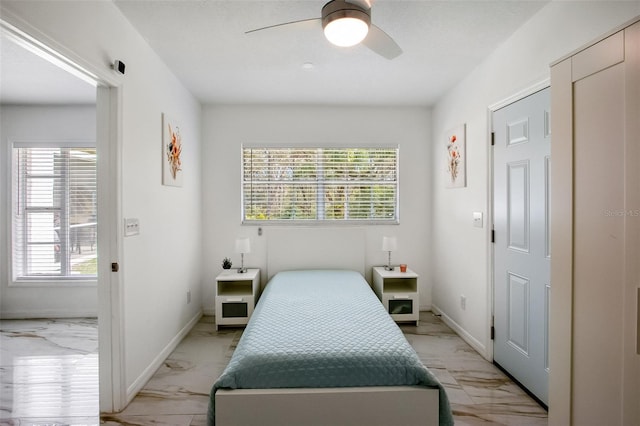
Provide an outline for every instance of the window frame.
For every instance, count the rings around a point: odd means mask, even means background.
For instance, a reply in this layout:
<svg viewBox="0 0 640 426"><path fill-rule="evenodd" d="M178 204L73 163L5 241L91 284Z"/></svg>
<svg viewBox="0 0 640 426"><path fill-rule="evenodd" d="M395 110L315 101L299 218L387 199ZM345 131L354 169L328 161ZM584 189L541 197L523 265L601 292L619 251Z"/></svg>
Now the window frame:
<svg viewBox="0 0 640 426"><path fill-rule="evenodd" d="M82 274L74 275L69 274L65 275L32 275L18 276L14 263L14 254L17 243L15 218L16 214L16 197L22 198L23 203L25 194L22 192L18 193L15 187L16 171L15 150L20 148L81 149L95 149L97 154L96 142L83 140L77 141L65 141L11 141L7 144L9 152L7 158L8 167L7 198L9 207L7 216L8 240L7 254L8 262L8 287L96 287L98 279L97 270L95 275ZM98 166L96 157L95 171L96 175L96 183L95 210L97 216ZM61 206L60 210L64 212L65 208ZM96 240L96 258L97 256L97 238ZM96 229L99 223L96 218ZM61 250L65 245L61 243ZM64 194L67 199L69 194ZM28 250L24 246L22 250Z"/></svg>
<svg viewBox="0 0 640 426"><path fill-rule="evenodd" d="M240 149L240 215L241 225L258 226L337 226L400 225L400 144L292 144L252 144L241 144ZM395 217L391 219L273 219L258 220L254 219L245 219L244 153L244 149L324 149L328 150L337 149L341 150L358 149L386 149L395 151ZM316 201L316 207L323 203ZM320 180L316 179L313 183L317 184Z"/></svg>

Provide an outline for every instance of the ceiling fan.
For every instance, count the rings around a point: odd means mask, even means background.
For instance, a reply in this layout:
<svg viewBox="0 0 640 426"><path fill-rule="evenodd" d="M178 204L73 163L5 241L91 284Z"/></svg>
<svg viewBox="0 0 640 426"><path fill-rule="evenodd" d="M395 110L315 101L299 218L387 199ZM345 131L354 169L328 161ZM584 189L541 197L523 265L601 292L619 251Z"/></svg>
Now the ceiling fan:
<svg viewBox="0 0 640 426"><path fill-rule="evenodd" d="M320 18L313 18L283 23L246 31L245 34L290 25L298 25L313 22L321 22L325 36L333 45L347 47L362 43L374 52L388 59L393 59L401 54L402 50L390 36L377 26L371 23L371 0L331 0L323 6Z"/></svg>

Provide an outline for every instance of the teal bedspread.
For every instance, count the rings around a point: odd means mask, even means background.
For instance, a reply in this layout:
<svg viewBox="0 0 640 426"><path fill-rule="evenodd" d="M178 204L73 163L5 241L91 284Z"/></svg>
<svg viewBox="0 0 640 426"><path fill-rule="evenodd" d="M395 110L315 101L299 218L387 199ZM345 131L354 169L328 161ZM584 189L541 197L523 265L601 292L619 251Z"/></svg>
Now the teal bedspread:
<svg viewBox="0 0 640 426"><path fill-rule="evenodd" d="M304 388L419 385L440 389L440 425L452 425L453 421L447 396L442 386L421 362L399 328L387 313L363 277L356 271L313 271L288 271L277 274L268 284L227 367L212 388L208 412L208 425L214 425L214 396L218 389Z"/></svg>

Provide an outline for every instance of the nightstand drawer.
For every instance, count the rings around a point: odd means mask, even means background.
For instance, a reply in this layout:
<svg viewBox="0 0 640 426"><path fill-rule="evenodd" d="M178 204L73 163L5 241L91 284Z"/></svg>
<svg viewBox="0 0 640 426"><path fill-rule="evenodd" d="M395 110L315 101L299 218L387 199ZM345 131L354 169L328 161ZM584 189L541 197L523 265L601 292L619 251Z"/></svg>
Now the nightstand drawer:
<svg viewBox="0 0 640 426"><path fill-rule="evenodd" d="M401 294L396 293L392 294L383 294L382 298L382 302L386 310L395 321L417 321L419 317L418 298L418 293L409 293Z"/></svg>
<svg viewBox="0 0 640 426"><path fill-rule="evenodd" d="M248 317L248 304L245 302L241 302L230 301L222 303L222 311L221 318L237 318Z"/></svg>
<svg viewBox="0 0 640 426"><path fill-rule="evenodd" d="M249 319L253 312L255 304L255 297L251 296L223 296L219 295L216 300L216 323L219 325L243 325L247 324Z"/></svg>

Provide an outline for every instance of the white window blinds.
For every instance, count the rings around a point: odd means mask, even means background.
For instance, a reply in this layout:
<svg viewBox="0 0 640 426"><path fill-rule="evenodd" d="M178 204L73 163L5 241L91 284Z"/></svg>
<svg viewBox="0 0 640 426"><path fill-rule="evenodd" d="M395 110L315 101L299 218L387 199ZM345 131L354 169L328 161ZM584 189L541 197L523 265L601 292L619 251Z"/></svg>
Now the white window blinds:
<svg viewBox="0 0 640 426"><path fill-rule="evenodd" d="M243 197L243 222L262 222L267 221L292 222L297 221L307 223L312 221L337 222L398 223L398 148L282 148L244 147L242 151L243 163L242 185Z"/></svg>
<svg viewBox="0 0 640 426"><path fill-rule="evenodd" d="M97 221L96 196L96 150L92 147L55 147L13 146L12 236L13 240L13 280L95 278L97 271L96 235Z"/></svg>

